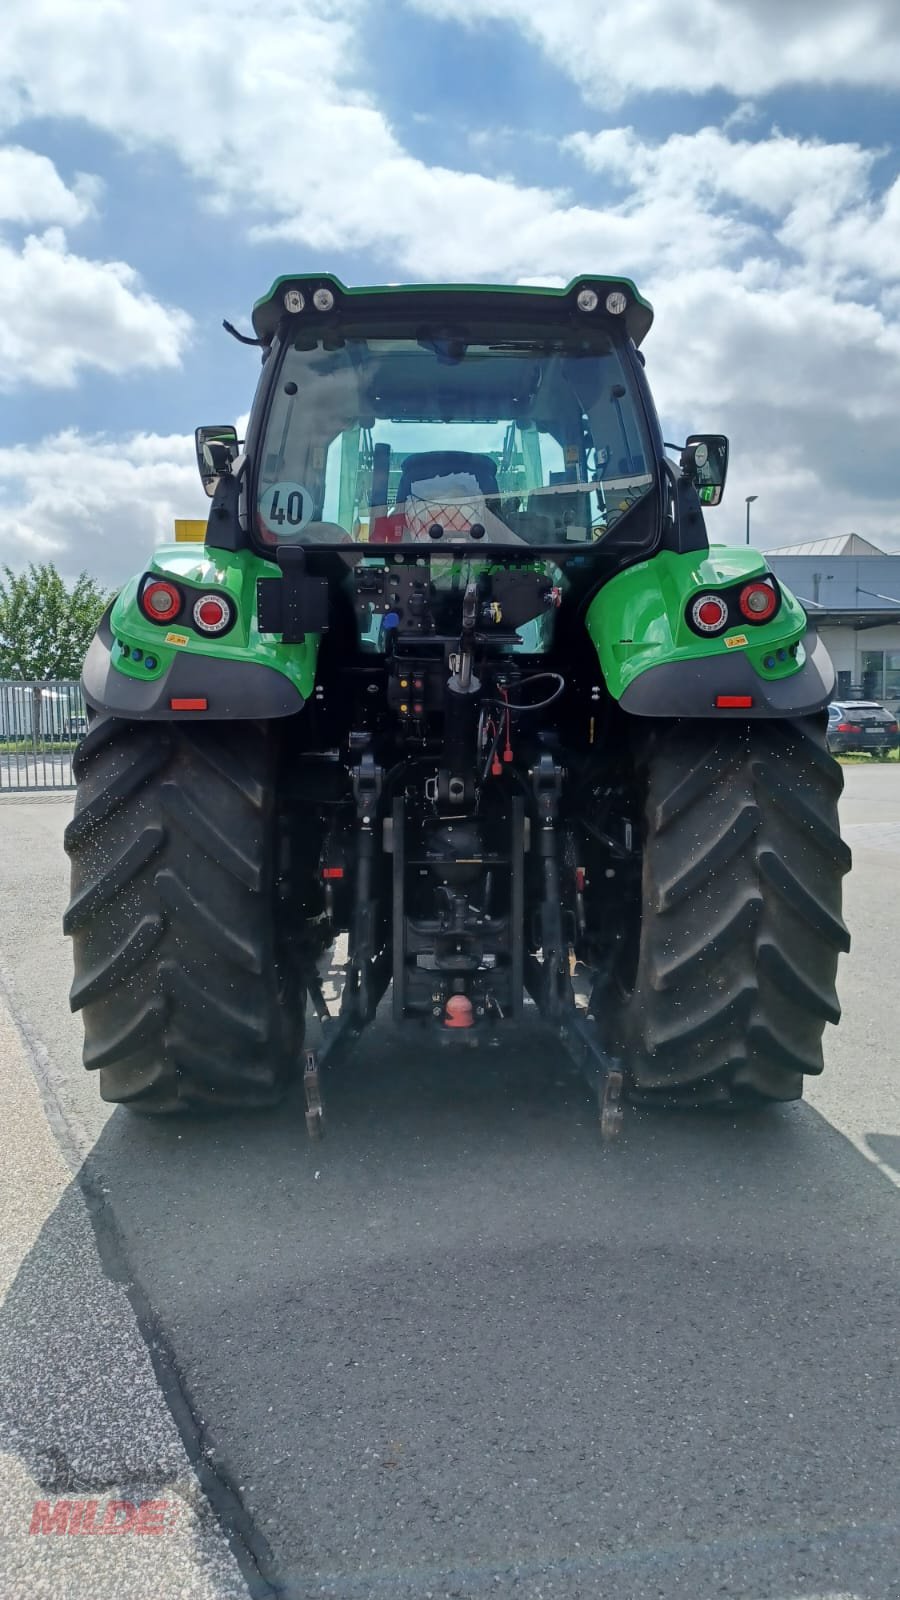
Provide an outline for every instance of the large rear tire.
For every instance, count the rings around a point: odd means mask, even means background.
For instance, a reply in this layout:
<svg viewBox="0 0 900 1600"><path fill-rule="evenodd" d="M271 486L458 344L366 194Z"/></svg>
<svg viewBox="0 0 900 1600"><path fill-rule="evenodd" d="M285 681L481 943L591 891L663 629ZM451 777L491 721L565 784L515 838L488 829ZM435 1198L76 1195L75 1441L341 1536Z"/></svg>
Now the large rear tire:
<svg viewBox="0 0 900 1600"><path fill-rule="evenodd" d="M77 805L64 839L71 861L72 895L63 926L73 939L75 971L70 1004L85 1020L84 1065L99 1072L101 1097L146 1112L269 1106L279 1101L296 1068L303 1033L304 995L289 981L279 942L276 850L277 744L271 724L129 723L104 715L95 720L73 759Z"/></svg>
<svg viewBox="0 0 900 1600"><path fill-rule="evenodd" d="M839 835L837 804L843 783L842 770L827 751L823 717L786 722L656 723L642 736L635 766L644 801L644 846L639 935L632 947L632 971L619 991L614 1020L615 1043L628 1063L633 1097L647 1102L733 1104L763 1100L788 1101L801 1097L804 1075L821 1072L824 1023L840 1019L835 980L839 953L849 948L849 936L841 915L842 878L850 866L850 852Z"/></svg>

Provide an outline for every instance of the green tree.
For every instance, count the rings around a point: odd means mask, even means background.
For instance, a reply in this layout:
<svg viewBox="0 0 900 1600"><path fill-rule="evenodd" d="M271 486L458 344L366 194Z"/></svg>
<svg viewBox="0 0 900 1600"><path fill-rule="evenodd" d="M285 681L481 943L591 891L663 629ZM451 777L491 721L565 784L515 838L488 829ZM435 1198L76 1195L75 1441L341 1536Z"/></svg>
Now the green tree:
<svg viewBox="0 0 900 1600"><path fill-rule="evenodd" d="M18 575L5 566L0 577L0 677L30 682L79 677L84 655L110 596L83 572L69 589L52 563L34 564ZM41 736L41 696L38 688L33 695L33 736Z"/></svg>

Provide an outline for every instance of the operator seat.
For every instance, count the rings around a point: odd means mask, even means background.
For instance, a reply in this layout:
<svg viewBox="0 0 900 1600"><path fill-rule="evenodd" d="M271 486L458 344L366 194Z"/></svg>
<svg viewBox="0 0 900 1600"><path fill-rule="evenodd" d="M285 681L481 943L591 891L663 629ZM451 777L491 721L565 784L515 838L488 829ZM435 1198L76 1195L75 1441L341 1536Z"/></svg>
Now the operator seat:
<svg viewBox="0 0 900 1600"><path fill-rule="evenodd" d="M397 493L395 513L412 537L422 540L431 523L439 524L448 535L448 543L469 538L469 531L480 523L487 543L522 543L500 514L500 494L495 463L491 457L479 453L449 450L417 453L404 461Z"/></svg>
<svg viewBox="0 0 900 1600"><path fill-rule="evenodd" d="M500 498L496 466L492 458L483 454L453 450L412 453L404 459L395 502L399 506L405 504L416 483L422 483L438 478L464 474L474 477L484 497Z"/></svg>

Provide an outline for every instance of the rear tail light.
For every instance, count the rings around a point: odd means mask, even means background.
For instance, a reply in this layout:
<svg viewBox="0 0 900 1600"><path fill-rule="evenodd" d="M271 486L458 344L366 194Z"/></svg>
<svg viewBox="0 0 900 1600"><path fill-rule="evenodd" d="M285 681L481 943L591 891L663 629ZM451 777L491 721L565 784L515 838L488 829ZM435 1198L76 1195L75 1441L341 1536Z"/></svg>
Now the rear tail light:
<svg viewBox="0 0 900 1600"><path fill-rule="evenodd" d="M160 580L147 583L140 594L140 606L143 613L148 619L156 623L167 624L175 620L182 608L183 598L180 590L170 582Z"/></svg>
<svg viewBox="0 0 900 1600"><path fill-rule="evenodd" d="M887 723L885 731L891 734L894 734L898 732L898 724L895 720Z"/></svg>
<svg viewBox="0 0 900 1600"><path fill-rule="evenodd" d="M708 635L718 633L728 624L728 607L723 598L716 594L703 594L696 597L690 608L690 622L697 632Z"/></svg>
<svg viewBox="0 0 900 1600"><path fill-rule="evenodd" d="M747 585L741 590L738 603L742 614L746 620L752 623L762 623L767 621L775 614L779 604L779 597L777 591L771 584L764 582L754 582Z"/></svg>
<svg viewBox="0 0 900 1600"><path fill-rule="evenodd" d="M847 722L841 722L837 724L835 731L845 733L860 733L863 731L861 725L854 724Z"/></svg>
<svg viewBox="0 0 900 1600"><path fill-rule="evenodd" d="M194 624L197 629L207 635L217 635L227 631L233 621L233 610L229 601L223 596L216 594L203 594L194 602L192 614Z"/></svg>

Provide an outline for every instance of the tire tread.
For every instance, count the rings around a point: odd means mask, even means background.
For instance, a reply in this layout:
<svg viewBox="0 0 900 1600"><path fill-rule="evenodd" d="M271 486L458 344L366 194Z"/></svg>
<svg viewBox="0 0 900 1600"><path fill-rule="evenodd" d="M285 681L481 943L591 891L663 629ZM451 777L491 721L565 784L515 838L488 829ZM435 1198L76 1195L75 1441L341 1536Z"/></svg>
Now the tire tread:
<svg viewBox="0 0 900 1600"><path fill-rule="evenodd" d="M837 804L844 777L825 744L824 717L781 722L729 723L711 731L708 723L659 723L640 733L636 762L645 786L645 833L640 943L633 983L621 1002L612 1040L628 1061L635 1098L674 1103L738 1103L753 1099L790 1100L800 1095L804 1075L821 1072L823 1028L841 1017L835 984L838 955L850 946L841 911L841 881L852 857L839 832Z"/></svg>
<svg viewBox="0 0 900 1600"><path fill-rule="evenodd" d="M63 927L73 938L75 973L69 1003L82 1013L85 1028L84 1065L99 1074L102 1099L153 1112L274 1105L281 1098L298 1065L303 1004L286 1005L278 944L275 884L277 747L271 725L235 723L228 726L128 723L102 715L93 722L73 761L77 782L75 815L64 836L71 863L72 892Z"/></svg>

